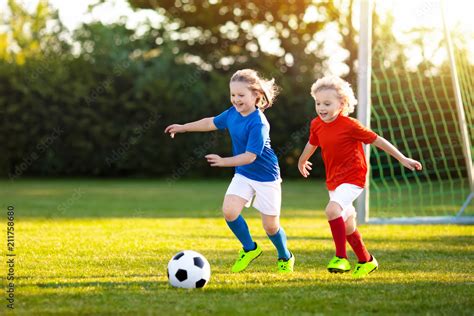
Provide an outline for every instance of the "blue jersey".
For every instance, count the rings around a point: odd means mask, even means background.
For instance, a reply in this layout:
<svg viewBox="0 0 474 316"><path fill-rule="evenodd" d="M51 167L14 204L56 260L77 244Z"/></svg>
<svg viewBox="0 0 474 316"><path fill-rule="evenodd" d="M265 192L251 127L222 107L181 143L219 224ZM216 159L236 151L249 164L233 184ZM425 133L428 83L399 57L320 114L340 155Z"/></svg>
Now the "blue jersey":
<svg viewBox="0 0 474 316"><path fill-rule="evenodd" d="M215 126L219 129L228 129L231 137L234 156L247 152L253 153L257 155L256 159L253 163L241 166L235 167L235 172L255 181L267 182L276 180L280 178L280 171L277 157L271 147L269 134L270 126L264 114L258 109L246 116L242 116L233 106L215 117L213 121Z"/></svg>

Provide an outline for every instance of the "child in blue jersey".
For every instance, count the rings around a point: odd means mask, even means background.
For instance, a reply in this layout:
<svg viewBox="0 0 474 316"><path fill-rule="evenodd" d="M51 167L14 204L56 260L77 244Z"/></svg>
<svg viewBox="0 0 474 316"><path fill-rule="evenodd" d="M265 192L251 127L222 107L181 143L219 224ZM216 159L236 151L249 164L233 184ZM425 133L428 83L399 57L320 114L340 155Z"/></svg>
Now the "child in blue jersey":
<svg viewBox="0 0 474 316"><path fill-rule="evenodd" d="M205 132L220 129L227 129L232 139L233 157L221 157L215 154L211 154L204 156L212 167L235 167L235 174L226 193L223 204L223 213L228 226L241 243L243 248L239 252L239 256L232 268L231 272L239 272L245 270L250 262L262 254L262 249L253 241L246 222L241 213L244 207L250 207L252 199L255 195L253 206L260 212L264 229L277 250L278 254L278 272L293 272L295 257L287 248L287 237L279 222L281 203L281 181L278 160L270 145L270 126L263 112L267 108L271 107L277 92L277 88L273 80L266 80L260 77L256 71L250 69L238 70L230 79L231 107L215 117L210 117L186 124L172 124L165 129L165 133L169 133L173 139L176 133L193 132Z"/></svg>

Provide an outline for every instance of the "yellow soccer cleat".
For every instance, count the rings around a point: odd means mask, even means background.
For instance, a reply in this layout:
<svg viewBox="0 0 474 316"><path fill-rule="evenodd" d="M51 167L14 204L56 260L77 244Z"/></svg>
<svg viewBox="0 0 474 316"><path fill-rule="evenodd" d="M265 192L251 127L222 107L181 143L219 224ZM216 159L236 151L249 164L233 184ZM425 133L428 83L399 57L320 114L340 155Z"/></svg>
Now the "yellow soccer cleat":
<svg viewBox="0 0 474 316"><path fill-rule="evenodd" d="M247 267L251 262L262 254L262 250L255 242L256 248L253 250L249 250L251 251L245 252L242 248L239 252L239 257L236 261L232 267L231 271L234 273L240 272L246 269Z"/></svg>

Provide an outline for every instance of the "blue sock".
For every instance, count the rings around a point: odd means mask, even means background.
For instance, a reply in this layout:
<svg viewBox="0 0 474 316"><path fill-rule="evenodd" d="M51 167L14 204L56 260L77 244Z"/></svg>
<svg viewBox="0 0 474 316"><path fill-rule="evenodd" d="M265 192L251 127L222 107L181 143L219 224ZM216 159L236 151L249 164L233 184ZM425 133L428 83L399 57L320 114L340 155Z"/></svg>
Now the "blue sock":
<svg viewBox="0 0 474 316"><path fill-rule="evenodd" d="M253 250L257 247L256 246L251 236L249 231L248 226L244 218L240 215L235 220L230 222L226 220L227 224L237 238L238 238L241 243L245 252L252 250Z"/></svg>
<svg viewBox="0 0 474 316"><path fill-rule="evenodd" d="M280 228L276 234L271 236L267 234L269 238L272 242L276 248L278 252L278 257L282 259L289 259L291 256L290 252L288 249L286 244L287 240L286 234L283 228L281 226Z"/></svg>

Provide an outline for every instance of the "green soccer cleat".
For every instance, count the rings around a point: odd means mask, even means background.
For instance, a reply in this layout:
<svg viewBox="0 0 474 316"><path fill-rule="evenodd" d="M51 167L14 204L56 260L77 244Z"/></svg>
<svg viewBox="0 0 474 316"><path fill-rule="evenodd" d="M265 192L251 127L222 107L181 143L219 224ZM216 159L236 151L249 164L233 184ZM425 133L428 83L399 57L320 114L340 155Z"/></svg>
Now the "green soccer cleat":
<svg viewBox="0 0 474 316"><path fill-rule="evenodd" d="M239 252L239 257L236 261L232 267L231 271L234 273L240 272L246 269L247 267L251 262L262 254L262 250L255 242L256 248L253 250L249 250L251 251L245 252L242 248Z"/></svg>
<svg viewBox="0 0 474 316"><path fill-rule="evenodd" d="M345 258L340 258L336 256L334 256L331 260L327 266L328 271L332 273L343 273L348 272L351 270L351 266L349 261Z"/></svg>
<svg viewBox="0 0 474 316"><path fill-rule="evenodd" d="M372 255L372 260L368 262L364 263L357 263L357 264L354 271L352 275L354 279L355 278L363 278L365 277L372 272L374 272L377 268L378 270L378 263L376 259Z"/></svg>
<svg viewBox="0 0 474 316"><path fill-rule="evenodd" d="M291 256L289 259L278 259L277 263L278 265L278 272L281 273L290 273L294 271L294 268L295 258L294 254L290 252Z"/></svg>

